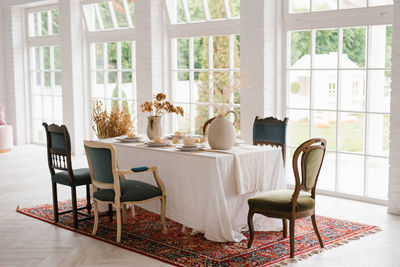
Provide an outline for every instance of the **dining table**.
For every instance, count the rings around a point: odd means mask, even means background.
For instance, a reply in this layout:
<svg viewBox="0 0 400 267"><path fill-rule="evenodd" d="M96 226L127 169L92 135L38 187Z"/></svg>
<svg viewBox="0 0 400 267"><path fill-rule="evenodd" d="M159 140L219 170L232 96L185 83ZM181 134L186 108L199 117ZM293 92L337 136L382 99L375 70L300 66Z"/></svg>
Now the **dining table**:
<svg viewBox="0 0 400 267"><path fill-rule="evenodd" d="M114 138L98 140L101 142L114 144L119 169L128 169L141 166L156 166L160 177L164 184L167 198L166 217L180 223L184 226L193 229L193 233L203 233L206 239L219 242L239 242L247 238L243 233L247 228L248 199L253 196L262 192L273 190L286 189L286 177L280 148L268 146L256 146L244 144L235 145L231 150L214 150L206 145L202 150L188 152L177 149L177 145L172 144L165 147L149 147L146 141L130 143L126 143ZM254 219L254 226L256 231L278 231L282 229L282 221L255 214ZM156 185L151 173L139 173L132 175L126 175L125 179L134 179ZM159 214L160 210L160 201L150 201L138 205L143 208Z"/></svg>

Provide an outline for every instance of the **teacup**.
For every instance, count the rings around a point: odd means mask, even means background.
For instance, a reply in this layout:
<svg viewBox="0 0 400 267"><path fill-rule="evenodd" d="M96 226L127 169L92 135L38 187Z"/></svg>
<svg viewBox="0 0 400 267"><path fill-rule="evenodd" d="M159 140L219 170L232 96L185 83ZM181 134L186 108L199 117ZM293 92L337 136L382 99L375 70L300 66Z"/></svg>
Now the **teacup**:
<svg viewBox="0 0 400 267"><path fill-rule="evenodd" d="M189 138L184 138L183 141L183 145L186 146L195 146L196 142L196 139L188 137Z"/></svg>

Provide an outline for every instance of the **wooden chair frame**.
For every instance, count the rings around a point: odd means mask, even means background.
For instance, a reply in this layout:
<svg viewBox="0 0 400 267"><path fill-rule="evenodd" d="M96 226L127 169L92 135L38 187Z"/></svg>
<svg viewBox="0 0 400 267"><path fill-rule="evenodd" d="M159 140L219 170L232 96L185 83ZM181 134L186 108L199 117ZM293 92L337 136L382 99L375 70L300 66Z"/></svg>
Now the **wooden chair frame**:
<svg viewBox="0 0 400 267"><path fill-rule="evenodd" d="M121 242L121 208L122 210L122 222L126 224L127 220L126 205L129 204L133 204L133 205L156 199L160 199L161 203L161 221L163 234L167 234L167 229L165 220L166 204L166 194L164 185L158 174L157 167L150 167L146 170L139 173L147 172L151 172L158 186L162 193L162 195L140 201L132 201L120 202L121 193L120 184L120 179L125 179L123 175L134 174L138 173L131 170L122 170L118 169L115 149L113 145L91 141L84 141L85 149L88 161L93 188L93 192L95 192L99 189L113 189L115 193L114 201L102 201L95 198L93 200L95 219L92 233L94 236L97 232L99 219L98 212L98 202L102 202L115 205L117 217L117 235L116 242ZM94 177L93 170L88 151L88 147L95 148L105 148L110 150L111 154L111 159L113 178L113 184L98 182Z"/></svg>
<svg viewBox="0 0 400 267"><path fill-rule="evenodd" d="M86 190L87 206L78 208L77 205L76 186L72 185L75 179L72 166L70 146L70 141L67 137L69 134L66 126L64 125L59 126L55 124L48 125L48 124L44 122L41 124L45 127L47 142L47 146L48 164L51 175L55 175L55 170L67 171L70 179L71 185L72 209L60 212L58 210L57 183L52 182L52 190L53 202L54 218L55 222L59 222L59 215L60 215L72 212L73 216L73 222L74 228L78 229L78 222L86 220L93 218L90 214L92 208L90 200L90 186L88 183L86 186ZM65 150L60 149L52 148L51 137L50 133L63 134L64 136L64 141L66 146ZM84 209L87 209L88 214L80 211ZM78 218L78 214L85 216L84 218Z"/></svg>
<svg viewBox="0 0 400 267"><path fill-rule="evenodd" d="M311 197L315 199L316 186L321 168L324 159L326 148L326 140L321 138L315 138L307 141L300 145L295 151L292 162L296 185L291 200L291 212L279 211L274 211L266 209L252 208L249 209L248 217L248 221L250 236L248 243L248 248L250 248L254 239L254 234L253 217L255 213L259 213L268 217L277 218L281 218L283 223L283 237L287 238L287 219L290 223L289 231L290 233L290 257L294 258L294 238L295 220L301 218L311 216L313 227L319 241L321 247L324 247L324 245L317 226L315 216L315 207L306 211L296 212L297 201L300 191L311 191ZM306 181L304 178L306 174L305 159L309 152L317 148L321 148L324 152L322 160L318 170L314 184L311 188L306 188ZM302 153L301 160L301 180L300 178L298 166L298 159Z"/></svg>
<svg viewBox="0 0 400 267"><path fill-rule="evenodd" d="M256 116L253 126L256 122L259 123L267 123L284 124L286 128L288 122L288 118L286 116L283 121L273 117L270 117L262 118L258 116ZM269 145L279 147L281 147L283 160L285 166L286 154L286 143L282 143L263 141L255 141L253 136L253 145L259 145L257 144L264 145Z"/></svg>

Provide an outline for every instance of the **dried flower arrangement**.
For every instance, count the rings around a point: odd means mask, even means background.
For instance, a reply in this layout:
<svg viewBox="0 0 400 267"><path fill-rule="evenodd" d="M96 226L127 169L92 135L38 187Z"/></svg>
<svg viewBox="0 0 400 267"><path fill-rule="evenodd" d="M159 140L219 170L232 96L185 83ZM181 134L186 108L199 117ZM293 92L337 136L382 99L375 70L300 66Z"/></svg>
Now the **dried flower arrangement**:
<svg viewBox="0 0 400 267"><path fill-rule="evenodd" d="M92 107L92 128L96 134L99 139L109 138L124 135L129 134L133 132L133 127L130 114L123 109L122 110L117 106L113 108L109 115L106 109L103 110L103 103L100 101L94 101Z"/></svg>
<svg viewBox="0 0 400 267"><path fill-rule="evenodd" d="M143 113L144 112L150 112L151 115L156 116L161 116L168 113L175 113L182 116L184 115L184 111L182 107L178 106L176 107L173 105L168 101L166 101L166 95L162 93L158 93L153 101L147 101L143 104L140 107Z"/></svg>

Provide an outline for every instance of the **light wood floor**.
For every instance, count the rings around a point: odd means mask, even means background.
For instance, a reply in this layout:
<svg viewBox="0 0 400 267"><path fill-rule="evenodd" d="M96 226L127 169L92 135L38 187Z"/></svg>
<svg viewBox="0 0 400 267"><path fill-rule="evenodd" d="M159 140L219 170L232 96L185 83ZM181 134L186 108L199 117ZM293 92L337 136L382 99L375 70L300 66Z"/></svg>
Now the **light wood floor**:
<svg viewBox="0 0 400 267"><path fill-rule="evenodd" d="M52 203L50 182L45 147L31 145L15 147L8 153L0 154L0 266L92 266L96 265L113 266L170 266L164 263L152 259L60 228L14 212L17 206L26 207L46 203ZM400 216L388 215L385 207L318 195L317 200L317 214L355 221L368 224L379 225L383 231L377 234L371 235L330 250L288 266L347 266L351 267L364 266L400 266ZM59 194L59 200L71 199L69 188L60 187ZM86 166L86 159L81 155L73 158L75 168ZM78 191L78 195L84 197L84 191Z"/></svg>

